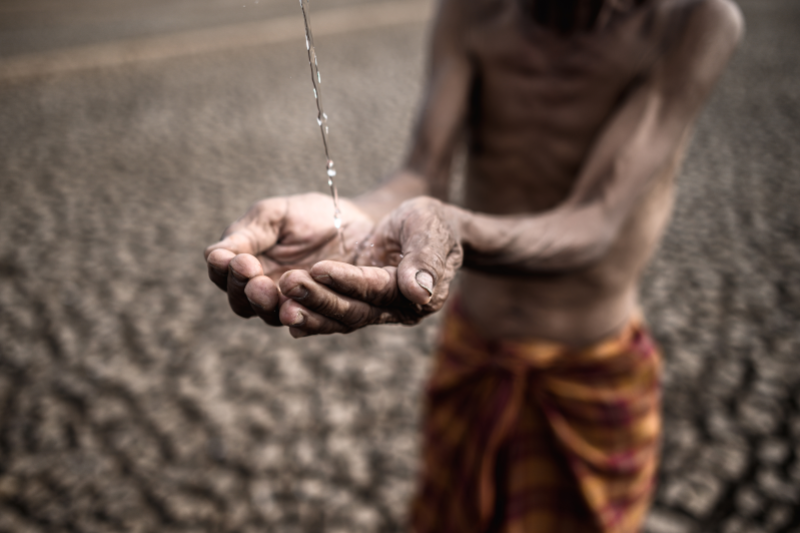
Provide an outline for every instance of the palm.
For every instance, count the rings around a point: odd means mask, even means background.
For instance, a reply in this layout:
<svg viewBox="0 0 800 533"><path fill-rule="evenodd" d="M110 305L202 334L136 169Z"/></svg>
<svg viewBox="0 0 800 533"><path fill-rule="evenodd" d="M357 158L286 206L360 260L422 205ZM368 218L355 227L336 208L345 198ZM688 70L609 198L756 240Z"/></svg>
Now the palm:
<svg viewBox="0 0 800 533"><path fill-rule="evenodd" d="M342 215L342 237L341 242L333 222L333 205L330 197L317 193L311 193L284 198L269 199L257 204L239 221L230 227L226 234L238 232L250 235L253 240L255 255L261 263L266 275L276 279L284 272L293 269L308 269L316 262L327 259L353 263L358 249L373 229L373 222L350 201L340 200Z"/></svg>

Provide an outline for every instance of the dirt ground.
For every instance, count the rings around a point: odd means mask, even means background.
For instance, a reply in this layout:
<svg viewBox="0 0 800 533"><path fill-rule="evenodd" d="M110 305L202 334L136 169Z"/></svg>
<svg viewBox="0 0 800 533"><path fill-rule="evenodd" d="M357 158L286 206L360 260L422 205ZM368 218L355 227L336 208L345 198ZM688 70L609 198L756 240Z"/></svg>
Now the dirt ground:
<svg viewBox="0 0 800 533"><path fill-rule="evenodd" d="M418 402L438 330L436 316L414 328L380 327L345 336L292 340L285 331L235 317L207 278L201 251L257 198L325 188L324 164L301 32L296 42L25 79L0 82L0 532L400 532L416 469ZM800 32L800 6L793 0L743 1L748 35L698 125L682 175L673 223L642 285L644 307L667 361L664 457L657 500L646 527L649 533L800 531L800 264ZM343 195L357 194L394 168L403 154L420 88L427 28L412 24L318 38L317 42Z"/></svg>

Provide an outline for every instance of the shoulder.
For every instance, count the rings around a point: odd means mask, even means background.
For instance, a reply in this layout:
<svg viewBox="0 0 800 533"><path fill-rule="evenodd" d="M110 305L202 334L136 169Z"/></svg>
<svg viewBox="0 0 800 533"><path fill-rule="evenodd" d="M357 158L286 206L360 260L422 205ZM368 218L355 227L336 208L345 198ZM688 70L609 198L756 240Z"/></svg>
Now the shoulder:
<svg viewBox="0 0 800 533"><path fill-rule="evenodd" d="M744 27L743 18L739 9L731 0L649 0L655 24L659 51L655 72L663 90L680 94L689 91L704 94L715 84L741 38Z"/></svg>
<svg viewBox="0 0 800 533"><path fill-rule="evenodd" d="M706 40L711 39L734 46L740 40L744 30L744 19L738 6L732 0L652 0L654 4L653 8L655 16L661 21L668 34L664 37L672 37L674 42L699 38Z"/></svg>

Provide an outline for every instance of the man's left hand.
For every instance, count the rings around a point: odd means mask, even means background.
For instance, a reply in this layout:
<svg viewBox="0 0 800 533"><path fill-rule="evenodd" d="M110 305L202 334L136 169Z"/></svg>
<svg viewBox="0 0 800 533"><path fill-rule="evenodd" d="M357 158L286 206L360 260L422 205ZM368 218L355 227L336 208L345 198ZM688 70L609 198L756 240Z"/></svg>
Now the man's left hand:
<svg viewBox="0 0 800 533"><path fill-rule="evenodd" d="M279 281L280 291L289 298L280 308L280 321L289 327L294 337L341 332L346 333L368 325L391 323L414 324L442 307L449 294L449 286L464 257L456 225L447 205L429 197L420 197L406 202L386 217L376 228L371 238L361 244L354 265L333 261L321 261L308 270L292 270L284 274Z"/></svg>

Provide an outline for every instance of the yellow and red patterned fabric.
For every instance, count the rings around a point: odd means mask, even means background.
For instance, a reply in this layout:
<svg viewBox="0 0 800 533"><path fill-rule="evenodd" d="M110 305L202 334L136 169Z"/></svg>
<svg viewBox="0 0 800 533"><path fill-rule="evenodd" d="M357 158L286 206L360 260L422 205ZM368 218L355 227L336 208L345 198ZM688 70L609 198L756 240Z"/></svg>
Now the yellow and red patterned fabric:
<svg viewBox="0 0 800 533"><path fill-rule="evenodd" d="M547 341L512 342L483 340L455 305L445 320L443 335L426 395L423 432L421 480L410 514L413 533L581 533L585 532L632 533L639 531L650 503L657 467L660 429L660 355L640 319L632 320L618 335L587 348L572 349Z"/></svg>

